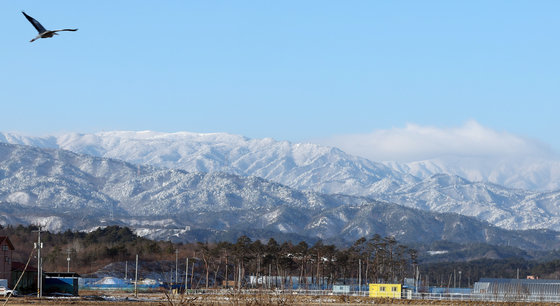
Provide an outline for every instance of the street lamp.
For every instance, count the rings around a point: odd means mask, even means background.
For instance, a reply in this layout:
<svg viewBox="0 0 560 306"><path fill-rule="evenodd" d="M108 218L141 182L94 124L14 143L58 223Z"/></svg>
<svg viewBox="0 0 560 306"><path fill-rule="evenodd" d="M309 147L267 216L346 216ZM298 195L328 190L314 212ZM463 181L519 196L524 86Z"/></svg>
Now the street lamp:
<svg viewBox="0 0 560 306"><path fill-rule="evenodd" d="M70 254L71 250L69 249L67 249L67 271L69 274L70 259L71 261Z"/></svg>

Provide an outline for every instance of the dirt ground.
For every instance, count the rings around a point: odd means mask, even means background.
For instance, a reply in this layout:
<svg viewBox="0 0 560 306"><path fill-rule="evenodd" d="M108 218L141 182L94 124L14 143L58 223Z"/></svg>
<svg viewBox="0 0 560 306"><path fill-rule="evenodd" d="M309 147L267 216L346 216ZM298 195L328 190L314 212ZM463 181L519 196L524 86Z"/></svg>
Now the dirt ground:
<svg viewBox="0 0 560 306"><path fill-rule="evenodd" d="M120 306L141 305L145 306L152 305L244 305L258 306L263 305L275 305L280 306L287 305L318 306L327 305L335 306L342 305L362 305L366 304L377 305L491 305L501 306L512 305L536 305L552 305L549 303L493 302L467 301L440 301L418 300L375 299L367 297L341 296L305 296L264 294L260 295L244 295L235 293L219 295L171 295L163 292L147 293L140 293L137 298L131 292L117 292L113 291L103 292L87 291L89 292L80 292L80 297L45 297L41 299L34 297L11 297L6 305L111 305ZM6 298L0 298L0 305L4 305Z"/></svg>

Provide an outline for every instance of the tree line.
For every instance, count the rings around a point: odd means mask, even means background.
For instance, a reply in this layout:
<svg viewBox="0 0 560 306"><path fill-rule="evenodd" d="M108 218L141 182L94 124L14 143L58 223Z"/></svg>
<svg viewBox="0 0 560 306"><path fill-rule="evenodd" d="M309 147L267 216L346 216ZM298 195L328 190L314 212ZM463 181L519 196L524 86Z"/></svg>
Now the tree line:
<svg viewBox="0 0 560 306"><path fill-rule="evenodd" d="M289 241L280 243L272 238L265 242L258 240L253 241L248 236L241 236L234 242L198 243L174 243L167 241L155 241L137 236L128 227L110 226L86 233L67 231L59 233L43 232L41 238L44 244L42 252L44 269L48 271L67 271L67 257L71 257L71 270L86 275L96 271L109 263L135 260L136 253L144 261L164 261L173 262L178 258L189 258L191 267L189 273L199 278L191 285L207 288L224 285L224 280L235 286L246 286L246 278L251 275L256 279L273 276L284 281L279 282L280 288L296 278L303 287L329 287L335 284L355 284L359 278L364 285L370 282L381 282L402 283L405 277L412 277L417 263L416 251L399 243L392 237L383 237L375 235L368 239L361 238L347 248L341 248L319 241L311 245L304 241L293 243ZM14 255L14 261L25 262L33 248L33 242L37 240L36 226L18 226L0 227L0 235L8 236L16 248Z"/></svg>
<svg viewBox="0 0 560 306"><path fill-rule="evenodd" d="M43 232L41 237L44 244L42 252L44 270L49 271L67 271L67 257L71 257L70 270L87 276L111 263L127 261L131 264L137 253L143 262L167 262L166 270L175 265L176 258L181 258L181 271L185 270L184 259L189 258L189 280L194 287L208 288L223 285L226 280L232 286L246 286L246 276L252 276L256 279L274 276L280 287L296 278L303 287L330 287L334 284L356 284L359 278L363 284L376 282L383 283L403 283L405 278L417 278L425 285L447 287L458 286L467 287L484 277L525 278L528 274L544 278L560 278L560 260L551 260L540 262L516 257L497 260L483 259L459 262L438 262L427 264L419 264L418 251L400 243L392 237L373 236L359 239L347 247L339 247L319 241L311 245L304 241L293 243L289 240L281 243L272 238L267 241L253 240L246 236L241 236L234 242L201 243L173 243L169 241L156 241L138 236L128 227L110 226L85 233L69 231L57 233ZM32 252L34 243L37 239L36 226L18 226L0 226L0 236L8 236L15 247L13 260L25 263Z"/></svg>
<svg viewBox="0 0 560 306"><path fill-rule="evenodd" d="M374 282L402 283L406 277L411 277L416 263L416 251L398 243L393 237L382 237L378 234L369 239L363 238L357 240L350 248L341 248L318 241L313 245L309 245L304 241L294 244L288 241L281 244L272 238L265 244L258 240L253 241L245 236L240 237L235 243L223 242L214 244L197 242L194 252L195 257L202 261L206 288L218 285L221 277L236 286L244 286L245 276L252 276L256 279L263 279L262 286L266 283L267 279L273 278L281 288L295 278L298 280L299 286L307 288L329 288L336 284L356 284L358 279L363 284Z"/></svg>
<svg viewBox="0 0 560 306"><path fill-rule="evenodd" d="M545 279L560 279L560 260L557 259L540 262L517 257L502 259L478 259L465 262L437 262L422 265L419 274L423 284L441 287L472 287L475 282L482 278L516 278L525 279L529 276L530 277Z"/></svg>

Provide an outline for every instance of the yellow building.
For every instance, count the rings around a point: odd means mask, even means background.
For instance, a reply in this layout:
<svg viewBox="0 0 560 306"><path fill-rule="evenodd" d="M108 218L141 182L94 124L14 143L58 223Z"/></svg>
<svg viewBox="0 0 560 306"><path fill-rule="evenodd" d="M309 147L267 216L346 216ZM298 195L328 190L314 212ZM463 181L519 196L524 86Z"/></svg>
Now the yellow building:
<svg viewBox="0 0 560 306"><path fill-rule="evenodd" d="M401 298L401 284L369 284L369 296L372 297L385 297L399 299Z"/></svg>

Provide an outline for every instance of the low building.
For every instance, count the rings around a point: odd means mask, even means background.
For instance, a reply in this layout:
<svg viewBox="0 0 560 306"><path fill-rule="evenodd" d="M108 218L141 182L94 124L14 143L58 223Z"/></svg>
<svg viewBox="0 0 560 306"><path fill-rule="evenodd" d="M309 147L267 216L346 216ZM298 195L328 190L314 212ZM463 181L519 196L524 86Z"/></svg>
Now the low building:
<svg viewBox="0 0 560 306"><path fill-rule="evenodd" d="M44 294L48 295L53 294L69 294L74 296L78 296L79 290L79 283L78 281L80 276L74 272L44 272L44 277L43 288Z"/></svg>
<svg viewBox="0 0 560 306"><path fill-rule="evenodd" d="M20 280L18 285L15 289L21 293L29 293L37 291L37 268L31 265L26 266L24 263L18 262L13 262L10 281L11 286L15 286L18 280Z"/></svg>
<svg viewBox="0 0 560 306"><path fill-rule="evenodd" d="M10 240L7 236L0 236L0 254L2 255L0 259L1 260L0 269L0 279L4 279L11 280L12 262L12 254L15 248L14 247ZM9 281L9 287L14 285Z"/></svg>
<svg viewBox="0 0 560 306"><path fill-rule="evenodd" d="M350 293L350 286L348 285L333 285L333 294L349 295Z"/></svg>
<svg viewBox="0 0 560 306"><path fill-rule="evenodd" d="M369 295L370 297L379 298L391 298L400 299L401 297L402 292L402 288L401 284L369 284Z"/></svg>
<svg viewBox="0 0 560 306"><path fill-rule="evenodd" d="M505 279L483 278L474 284L473 290L473 294L483 295L497 299L504 300L514 300L527 301L538 300L545 301L552 297L556 297L560 296L560 280L532 279Z"/></svg>

